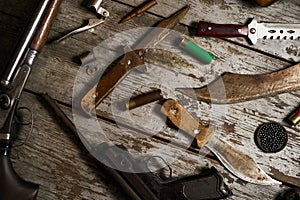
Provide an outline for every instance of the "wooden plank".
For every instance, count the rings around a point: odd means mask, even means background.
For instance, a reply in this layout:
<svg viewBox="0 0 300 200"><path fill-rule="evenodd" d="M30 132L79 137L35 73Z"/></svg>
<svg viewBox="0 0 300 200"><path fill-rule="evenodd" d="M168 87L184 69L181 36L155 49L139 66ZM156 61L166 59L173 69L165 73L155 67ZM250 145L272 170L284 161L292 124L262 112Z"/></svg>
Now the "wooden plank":
<svg viewBox="0 0 300 200"><path fill-rule="evenodd" d="M247 19L254 17L259 21L277 22L279 18L281 23L299 23L299 17L298 15L300 7L297 0L285 1L278 2L269 7L263 8L248 2L242 2L238 0L231 0L227 2L211 3L204 1L182 1L178 2L167 0L168 1L159 2L159 6L152 7L149 12L163 17L167 17L185 5L190 4L191 8L187 15L182 21L183 24L195 28L195 24L200 20L210 21L216 23L221 23L242 24L246 23ZM117 24L121 17L131 10L132 6L136 6L143 2L142 0L138 1L128 0L130 1L120 1L126 4L132 5L130 7L112 2L106 3L105 8L111 12L111 15L103 25L91 30L88 37L83 37L82 34L73 37L89 43L100 42L99 38L107 38L110 31L102 29L108 29L115 32L118 32L139 26L144 27L154 26L155 22L155 18L147 15L143 15L133 19L125 24ZM288 60L295 63L300 61L299 48L299 40L295 40L291 41L287 40L261 40L255 45L251 45L243 38L229 40L244 46L281 58ZM58 20L57 25L57 31L66 33L78 27L86 20L95 16L85 8L81 6L82 4L78 1L64 1L65 7L62 7L61 16ZM204 38L198 38L201 42L207 40ZM211 45L211 48L215 49L215 45ZM60 19L64 21L59 23ZM220 39L219 42L225 42Z"/></svg>
<svg viewBox="0 0 300 200"><path fill-rule="evenodd" d="M79 65L73 62L75 58L85 52L90 51L98 44L105 39L107 39L107 35L102 35L102 33L107 33L112 37L117 33L113 30L103 28L106 30L91 34L88 32L77 35L70 39L65 41L65 43L57 45L48 45L47 47L36 64L37 68L41 68L47 64L48 64L47 68L52 67L57 70L64 71L59 68L68 68L70 76L74 76ZM283 64L284 62L277 61L267 56L264 56L254 51L248 51L246 48L238 47L232 44L228 44L224 41L222 42L218 39L208 39L203 41L195 40L202 46L216 55L221 62L217 62L219 73L224 72L228 65L236 67L236 70L247 70L249 72L255 73L266 72L259 67L252 69L253 65L255 67L259 65L263 67L266 66L270 71L276 69L282 65L287 66L291 64ZM54 31L57 30L59 24L68 24L64 22L60 22L60 20L65 18L60 14L54 26ZM84 13L78 13L71 15L76 11L67 13L69 18L78 17ZM85 38L84 42L83 40L78 41L78 37ZM188 31L182 27L179 27L179 30ZM233 58L232 53L238 54L239 55ZM85 44L91 40L95 41L93 43ZM210 65L206 66L207 71L209 71ZM211 79L205 78L206 80L211 81L213 77ZM34 87L35 84L31 84L30 87ZM44 86L51 86L48 83ZM111 6L117 7L118 4ZM100 36L101 34L102 38L96 38ZM196 75L195 76L199 78L203 78ZM57 83L54 80L52 84ZM210 49L213 45L214 49ZM119 29L121 27L115 26ZM241 71L242 74L246 72ZM257 72L258 68L261 69ZM61 72L64 76L65 73Z"/></svg>
<svg viewBox="0 0 300 200"><path fill-rule="evenodd" d="M213 52L218 58L210 65L203 66L179 49L173 48L167 48L173 53L168 53L157 51L152 53L147 59L149 71L145 74L135 73L130 74L121 84L115 96L109 96L99 108L102 112L104 116L109 116L110 119L117 117L120 123L129 123L127 115L119 117L112 112L111 106L114 102L118 102L129 98L132 94L132 90L136 93L142 92L154 86L162 87L171 97L182 98L182 102L187 102L185 106L190 107L190 111L196 115L207 120L211 119L216 121L225 120L225 124L231 125L235 127L229 134L221 130L223 137L230 141L234 141L232 144L250 154L261 163L265 163L265 169L270 170L269 167L270 162L265 161L263 152L259 152L253 141L253 135L256 127L263 122L272 121L276 121L281 122L283 118L297 106L297 91L289 94L283 94L275 97L258 100L235 105L230 105L226 106L230 112L225 115L221 112L218 116L211 116L212 109L210 105L196 102L179 94L174 92L174 87L181 87L185 84L195 87L209 83L217 76L226 71L241 73L264 73L279 69L290 64L274 59L262 54L252 51L247 51L247 48L234 45L230 43L220 43L219 39L208 39L202 45L215 47ZM46 56L41 56L37 64L36 69L30 79L28 86L29 89L37 92L44 92L45 90L60 100L67 103L71 103L72 90L78 66L72 62L72 58L77 51L91 46L82 42L74 40L71 38L59 46L50 46L42 53ZM294 177L298 175L293 168L297 165L298 156L294 153L300 151L291 145L289 151L295 152L279 165L274 168ZM162 137L166 139L174 138L174 133L163 125L163 121L156 119L146 127L138 126L139 129L146 130L152 134L163 130ZM132 111L130 120L139 125L144 123L144 116L146 112L149 119L153 116L152 107ZM99 72L104 71L107 65L103 64L112 62L110 58L106 57L98 61L104 63L100 64ZM124 38L119 39L115 38L116 42L110 42L110 48L113 49L118 47ZM181 134L177 134L176 139L181 143L183 139ZM298 130L287 128L291 134L297 134ZM35 81L35 77L44 77L37 85ZM131 34L124 35L126 41L130 41ZM292 162L291 168L282 167ZM296 143L297 137L291 140L291 144ZM177 80L176 84L168 84L173 80ZM280 158L276 155L271 155L272 159ZM182 60L188 60L183 62L190 64L181 65ZM232 53L238 55L232 59ZM171 59L167 62L166 56ZM236 141L235 137L239 138L239 142ZM157 74L165 74L157 77ZM284 101L285 107L281 106ZM190 142L188 139L185 144ZM89 77L91 82L93 78ZM183 55L183 59L179 58ZM50 64L42 66L46 63ZM165 59L158 59L161 57Z"/></svg>
<svg viewBox="0 0 300 200"><path fill-rule="evenodd" d="M0 13L11 17L11 19L18 19L21 21L23 21L29 18L30 15L32 15L33 9L37 4L38 6L38 2L34 0L29 0L25 1L19 0L15 0L11 1L1 1L0 4ZM10 26L12 27L16 25L17 24L11 23ZM4 21L7 22L9 21Z"/></svg>
<svg viewBox="0 0 300 200"><path fill-rule="evenodd" d="M49 112L37 99L34 95L24 93L22 96L21 106L26 106L33 112L33 129L24 145L19 147L13 148L12 155L13 166L18 174L26 180L37 183L40 187L38 199L126 199L123 192L118 189L119 186L108 176L106 176L99 164L92 158L88 154L83 148L80 148L80 143L76 137L66 128L55 119L53 114L49 114ZM23 127L20 137L24 138L31 129L28 127Z"/></svg>
<svg viewBox="0 0 300 200"><path fill-rule="evenodd" d="M169 0L164 1L158 1L158 5L151 8L148 12L154 13L160 16L166 17L187 4L191 5L191 8L187 15L182 22L183 23L188 26L196 27L197 22L201 20L217 23L234 24L245 24L249 18L254 18L258 21L288 23L300 23L300 19L298 14L300 10L299 2L296 0L277 2L268 7L260 7L254 4L254 1L250 1L228 0L220 2L208 2L204 0L181 1L177 2ZM289 60L292 62L299 62L300 58L299 51L300 41L298 40L291 41L261 40L255 45L251 45L244 39L230 39L230 40L249 47ZM143 2L143 0L135 1L137 0L121 1L134 7ZM129 12L132 8L129 8L123 13Z"/></svg>
<svg viewBox="0 0 300 200"><path fill-rule="evenodd" d="M101 171L94 160L89 157L85 151L78 147L78 141L66 129L61 127L57 120L41 104L34 95L24 93L22 98L21 105L30 108L34 115L34 123L32 132L24 145L18 148L13 149L12 158L15 169L20 176L26 179L40 184L40 190L38 199L121 199L125 199L121 190L118 189L113 180ZM276 186L268 186L262 187L258 185L246 183L238 180L230 174L221 166L217 163L209 159L204 159L199 155L189 152L183 151L170 145L162 143L154 139L147 138L139 133L128 129L123 128L123 132L120 132L120 128L108 122L101 121L102 129L101 135L105 135L111 142L122 144L136 157L150 156L161 152L165 152L161 155L169 162L173 169L174 177L190 175L197 173L204 167L208 167L214 165L225 177L226 182L234 192L234 196L228 199L259 199L262 195L268 199L273 198L282 187ZM81 134L97 135L97 142L93 137L93 143L100 142L102 137L95 130L92 132L85 132ZM70 118L72 116L71 109L63 108ZM28 128L24 128L23 131L28 131ZM259 191L256 194L252 191Z"/></svg>
<svg viewBox="0 0 300 200"><path fill-rule="evenodd" d="M105 139L124 144L134 155L146 155L164 151L166 160L172 163L175 176L179 176L197 173L201 167L215 165L224 176L226 182L234 192L232 199L272 199L285 187L273 186L263 187L241 181L230 174L214 160L203 158L195 153L183 151L192 143L190 138L166 125L165 120L159 114L159 105L154 103L128 112L120 112L116 105L132 96L149 90L154 87L160 87L167 96L178 99L188 110L201 119L214 121L219 128L219 136L235 147L254 158L264 170L282 180L283 174L299 180L299 127L289 127L281 120L297 107L300 94L296 91L271 97L223 107L195 101L179 93L175 92L174 88L183 86L198 87L207 84L226 71L251 74L266 73L292 65L283 59L291 59L291 55L284 55L284 50L271 45L298 45L293 43L265 41L255 46L249 46L244 39L233 40L237 44L227 40L212 38L195 38L195 42L218 57L211 65L202 65L184 51L165 42L164 51L157 49L148 52L146 59L148 72L144 73L133 71L98 108L101 116L105 121L101 120L100 126L105 138L99 134L95 128L85 137L92 138L91 142L100 142ZM187 1L176 2L167 0L154 7L147 13L124 24L117 24L120 18L134 7L143 1L128 0L122 4L116 1L106 1L103 6L111 11L111 15L104 24L94 29L74 36L57 45L49 44L45 47L34 67L26 88L30 91L39 93L48 92L51 96L68 105L72 105L74 82L81 68L85 73L81 78L87 82L81 86L86 90L97 74L103 72L112 61L117 52L121 52L121 46L127 43L132 44L139 35L137 28L151 26L164 17L168 16L185 5ZM41 187L38 199L125 199L112 180L98 170L97 165L82 152L72 140L73 136L66 136L57 124L31 94L23 93L22 104L31 108L35 115L33 132L26 144L13 150L15 168L20 175L26 179L39 183ZM195 19L200 19L225 23L244 23L247 16L254 16L260 20L269 21L276 19L297 22L299 7L296 1L281 1L267 8L259 8L250 3L237 0L209 3L205 1L191 1L192 8L181 25L175 28L181 34L189 35L188 28ZM289 134L289 142L284 150L275 154L263 154L254 144L253 135L257 126L268 121L275 121L284 124ZM94 13L85 8L79 0L73 1L65 0L50 35L50 41L81 25L85 19L95 17ZM105 51L105 56L98 57L96 74L87 73L86 66L79 67L78 56L87 51L102 51L94 48L107 39L111 39ZM172 145L166 145L165 140L172 141ZM112 124L110 120L117 120L117 124ZM66 108L67 113L71 117L71 111ZM163 140L151 138L155 135ZM23 166L29 166L29 170Z"/></svg>

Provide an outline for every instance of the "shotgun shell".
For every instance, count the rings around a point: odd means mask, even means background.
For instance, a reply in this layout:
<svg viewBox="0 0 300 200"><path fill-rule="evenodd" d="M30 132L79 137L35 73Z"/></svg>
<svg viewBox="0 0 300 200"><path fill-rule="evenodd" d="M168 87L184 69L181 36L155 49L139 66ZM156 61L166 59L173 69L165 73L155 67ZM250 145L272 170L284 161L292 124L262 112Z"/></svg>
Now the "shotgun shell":
<svg viewBox="0 0 300 200"><path fill-rule="evenodd" d="M160 89L159 89L148 93L139 95L130 99L129 102L126 103L126 108L130 110L147 104L151 103L155 101L162 100L164 98L162 94Z"/></svg>
<svg viewBox="0 0 300 200"><path fill-rule="evenodd" d="M293 125L295 126L299 124L300 122L300 108L298 108L296 112L295 112L288 118L289 120L292 124Z"/></svg>
<svg viewBox="0 0 300 200"><path fill-rule="evenodd" d="M203 49L193 42L192 41L185 38L183 38L180 44L180 46L188 52L193 56L203 63L205 64L209 64L213 61L215 57L210 53Z"/></svg>

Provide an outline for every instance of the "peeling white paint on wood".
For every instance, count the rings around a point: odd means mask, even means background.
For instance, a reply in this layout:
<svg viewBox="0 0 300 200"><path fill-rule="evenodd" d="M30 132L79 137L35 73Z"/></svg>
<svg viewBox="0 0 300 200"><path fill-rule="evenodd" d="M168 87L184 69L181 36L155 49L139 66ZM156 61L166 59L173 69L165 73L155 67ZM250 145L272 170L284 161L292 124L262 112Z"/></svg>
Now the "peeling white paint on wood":
<svg viewBox="0 0 300 200"><path fill-rule="evenodd" d="M209 83L225 71L249 74L266 73L289 67L293 63L285 61L300 62L300 41L273 41L261 40L255 45L249 45L244 38L226 40L215 38L202 38L192 37L200 46L216 55L216 60L209 65L202 65L182 50L166 45L170 51L151 51L146 58L148 72L144 73L133 71L121 83L98 107L101 115L106 118L119 121L115 124L101 120L101 125L103 136L99 135L99 130L90 131L90 126L84 135L94 145L104 140L102 136L111 141L124 144L133 155L147 155L162 154L174 169L174 176L195 174L203 167L214 165L224 176L226 182L235 194L230 199L272 199L286 187L274 186L260 186L243 182L233 176L216 161L201 156L191 152L187 152L175 145L168 145L149 136L155 135L187 147L191 142L191 138L185 137L183 133L172 129L165 124L165 119L159 116L159 104L155 103L127 112L119 112L116 104L136 94L147 91L154 87L162 88L167 97L176 98L194 115L203 120L218 122L219 131L218 135L235 147L254 158L265 171L270 174L276 169L285 175L299 179L300 164L299 162L300 142L299 127L292 128L283 123L283 119L291 113L299 104L299 91L282 94L271 97L226 106L226 112L220 107L193 100L175 91L175 87L200 87ZM26 88L30 91L39 93L48 92L50 96L66 104L71 105L75 78L81 65L76 62L78 56L88 51L92 51L99 43L124 31L136 28L152 26L163 17L167 17L180 8L189 3L191 9L176 30L183 34L189 35L187 27L200 20L221 23L243 24L250 17L254 17L259 21L275 21L300 23L299 12L300 7L298 0L278 1L270 7L262 8L249 1L229 0L211 2L202 0L182 1L173 1L169 0L159 1L159 6L154 6L146 13L124 24L117 24L120 18L133 8L126 5L137 6L143 0L127 0L121 4L116 1L106 1L104 5L111 13L111 17L92 32L85 32L74 36L57 45L47 45L35 65ZM33 94L24 93L21 103L31 108L35 116L33 133L26 144L20 148L13 150L13 160L15 168L20 175L26 179L41 184L39 199L125 199L124 194L119 190L117 185L99 169L93 159L88 158L72 140L73 136L60 126L35 99ZM253 135L256 128L263 122L275 121L284 124L289 134L289 141L284 150L275 154L263 154L255 145ZM82 25L84 20L95 16L92 12L88 11L79 0L74 1L66 0L62 5L60 12L50 35L51 40ZM109 56L105 56L97 65L98 73L105 70L108 63L112 61ZM113 50L119 45L127 41L134 42L134 38L129 35L120 41L114 41L109 48ZM93 77L86 73L82 78L86 83L79 86L84 89ZM137 130L122 126L121 123L133 125ZM72 117L70 110L66 109L68 116Z"/></svg>

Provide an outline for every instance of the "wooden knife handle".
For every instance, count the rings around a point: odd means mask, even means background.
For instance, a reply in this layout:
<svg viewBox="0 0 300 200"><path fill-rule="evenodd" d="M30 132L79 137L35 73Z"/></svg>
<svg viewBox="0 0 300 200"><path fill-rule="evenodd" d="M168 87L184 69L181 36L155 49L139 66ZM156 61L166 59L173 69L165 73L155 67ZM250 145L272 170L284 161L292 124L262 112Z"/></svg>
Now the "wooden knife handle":
<svg viewBox="0 0 300 200"><path fill-rule="evenodd" d="M213 135L215 131L214 127L212 126L205 126L196 119L184 108L176 101L172 99L167 99L163 104L161 110L162 113L167 116L174 125L180 129L184 131L190 135L196 138L198 147L203 147Z"/></svg>
<svg viewBox="0 0 300 200"><path fill-rule="evenodd" d="M42 50L45 44L47 39L52 25L55 19L60 7L62 0L52 0L51 4L49 6L48 11L47 11L43 20L41 23L37 33L32 42L30 48L39 52Z"/></svg>
<svg viewBox="0 0 300 200"><path fill-rule="evenodd" d="M261 6L268 6L275 2L277 0L255 0L256 3Z"/></svg>
<svg viewBox="0 0 300 200"><path fill-rule="evenodd" d="M144 59L143 54L139 55L142 50L137 50L133 51L130 51L124 54L124 56L100 78L99 82L90 89L84 96L81 101L81 107L85 113L90 115L95 109L102 101L105 97L109 95L112 91L127 75L132 68L139 66L143 64L144 64Z"/></svg>
<svg viewBox="0 0 300 200"><path fill-rule="evenodd" d="M240 37L247 36L248 34L248 27L247 25L243 25L223 24L218 24L201 21L200 21L198 25L198 30L197 28L196 36L203 36L222 37Z"/></svg>

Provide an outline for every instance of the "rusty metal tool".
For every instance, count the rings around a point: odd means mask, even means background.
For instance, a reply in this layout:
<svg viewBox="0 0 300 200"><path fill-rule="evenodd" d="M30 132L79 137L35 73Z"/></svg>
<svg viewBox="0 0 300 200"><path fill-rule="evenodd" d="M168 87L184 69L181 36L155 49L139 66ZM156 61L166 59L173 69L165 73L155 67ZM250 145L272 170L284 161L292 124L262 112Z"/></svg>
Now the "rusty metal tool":
<svg viewBox="0 0 300 200"><path fill-rule="evenodd" d="M104 8L101 6L102 2L102 0L92 0L89 5L89 6L87 7L92 8L99 14L104 17L108 17L110 15L109 11Z"/></svg>
<svg viewBox="0 0 300 200"><path fill-rule="evenodd" d="M300 40L300 24L274 23L270 23L264 22L258 23L255 19L251 19L250 23L246 25L224 24L218 24L201 21L198 23L198 27L197 31L196 36L201 36L224 37L247 37L252 44L256 44L258 39L269 39L288 40L286 39L295 40Z"/></svg>
<svg viewBox="0 0 300 200"><path fill-rule="evenodd" d="M191 114L176 101L172 99L169 99L164 102L161 109L161 112L168 117L173 124L193 137L197 140L197 143L200 148L205 146L209 148L216 156L219 160L231 173L240 178L248 182L265 185L270 185L281 184L281 182L275 180L266 174L251 157L236 149L223 140L214 136L216 129L213 125L205 126L191 115Z"/></svg>
<svg viewBox="0 0 300 200"><path fill-rule="evenodd" d="M110 14L107 10L102 7L101 6L102 0L93 0L89 3L88 7L94 9L96 13L97 13L101 16L99 18L95 18L89 19L88 20L87 24L72 31L63 36L62 37L55 40L51 43L59 43L69 37L76 34L89 30L96 27L105 22L105 18L109 17L109 13Z"/></svg>
<svg viewBox="0 0 300 200"><path fill-rule="evenodd" d="M164 97L161 90L159 89L157 89L150 92L138 95L131 98L130 99L126 104L126 108L129 110L135 109L136 108L147 104L150 103L164 99Z"/></svg>
<svg viewBox="0 0 300 200"><path fill-rule="evenodd" d="M78 33L86 31L95 27L105 22L106 21L102 18L98 19L99 18L93 18L95 19L90 19L88 20L88 24L84 26L79 28L72 31L60 38L52 42L55 43L59 43L69 37Z"/></svg>
<svg viewBox="0 0 300 200"><path fill-rule="evenodd" d="M152 7L157 4L156 0L149 0L140 5L136 8L134 9L124 17L121 19L119 23L123 23L128 21L133 18L143 13Z"/></svg>
<svg viewBox="0 0 300 200"><path fill-rule="evenodd" d="M140 65L144 64L144 59L145 49L153 47L167 36L171 30L171 29L175 27L186 14L189 9L189 6L187 6L177 12L170 17L163 20L157 25L158 29L155 29L151 31L134 47L135 51L129 51L120 59L118 63L111 68L99 81L96 85L89 90L82 99L81 104L82 109L87 113L90 114L100 103L117 85L121 80L125 78L128 73L131 69Z"/></svg>
<svg viewBox="0 0 300 200"><path fill-rule="evenodd" d="M300 83L299 79L300 75L300 63L282 70L266 74L258 74L252 75L238 74L226 72L211 83L205 86L198 88L177 88L176 90L192 98L195 98L200 101L208 102L219 104L236 103L275 95L300 89Z"/></svg>

